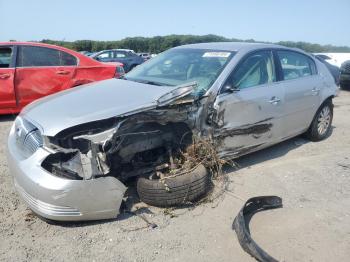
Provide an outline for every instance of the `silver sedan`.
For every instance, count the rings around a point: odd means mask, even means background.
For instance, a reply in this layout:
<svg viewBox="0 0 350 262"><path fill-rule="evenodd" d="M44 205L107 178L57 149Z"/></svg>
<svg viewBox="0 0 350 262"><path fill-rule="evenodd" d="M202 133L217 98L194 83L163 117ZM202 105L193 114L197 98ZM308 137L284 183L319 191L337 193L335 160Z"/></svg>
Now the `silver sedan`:
<svg viewBox="0 0 350 262"><path fill-rule="evenodd" d="M163 183L164 177L157 177L161 168L170 168L174 165L174 156L183 149L184 145L193 143L193 137L199 137L211 141L219 157L223 159L231 159L272 145L304 133L313 141L322 140L330 134L333 112L332 98L337 94L338 89L332 76L324 65L305 52L276 45L239 43L203 43L173 48L137 67L122 78L103 81L83 86L44 98L27 106L15 120L8 139L8 162L15 186L23 199L34 212L46 218L57 220L87 220L112 218L117 216L129 181L133 177L138 179L137 188L141 199L147 203L164 206L178 203L185 198L192 200L202 195L207 185L207 170L199 167L185 176Z"/></svg>

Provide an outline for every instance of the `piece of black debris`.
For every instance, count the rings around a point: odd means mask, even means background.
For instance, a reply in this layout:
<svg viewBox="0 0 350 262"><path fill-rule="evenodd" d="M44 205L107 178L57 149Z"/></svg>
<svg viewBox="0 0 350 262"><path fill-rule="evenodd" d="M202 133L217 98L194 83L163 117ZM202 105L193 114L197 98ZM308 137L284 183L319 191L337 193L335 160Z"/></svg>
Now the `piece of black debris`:
<svg viewBox="0 0 350 262"><path fill-rule="evenodd" d="M136 213L138 212L130 211L125 211L128 213L136 216L140 218L145 222L146 222L147 226L152 229L154 229L158 227L158 225L154 223L149 221L144 215L140 214Z"/></svg>
<svg viewBox="0 0 350 262"><path fill-rule="evenodd" d="M282 207L282 199L277 196L260 196L248 199L234 220L232 227L235 231L237 235L240 244L243 249L257 260L263 262L277 262L279 261L268 254L261 248L257 245L255 241L251 237L249 227L249 223L253 215L258 212L269 209L280 208Z"/></svg>

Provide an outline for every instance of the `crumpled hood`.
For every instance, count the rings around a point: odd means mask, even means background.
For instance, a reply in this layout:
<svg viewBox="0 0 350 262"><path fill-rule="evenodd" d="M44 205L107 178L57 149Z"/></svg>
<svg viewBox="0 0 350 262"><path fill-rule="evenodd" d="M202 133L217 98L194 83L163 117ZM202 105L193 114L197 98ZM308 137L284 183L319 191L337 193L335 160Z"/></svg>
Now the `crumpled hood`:
<svg viewBox="0 0 350 262"><path fill-rule="evenodd" d="M178 87L158 86L117 79L110 79L81 86L68 90L40 99L24 108L21 115L40 128L43 135L49 136L53 136L65 129L73 126L85 123L104 119L154 107L158 104L157 99Z"/></svg>

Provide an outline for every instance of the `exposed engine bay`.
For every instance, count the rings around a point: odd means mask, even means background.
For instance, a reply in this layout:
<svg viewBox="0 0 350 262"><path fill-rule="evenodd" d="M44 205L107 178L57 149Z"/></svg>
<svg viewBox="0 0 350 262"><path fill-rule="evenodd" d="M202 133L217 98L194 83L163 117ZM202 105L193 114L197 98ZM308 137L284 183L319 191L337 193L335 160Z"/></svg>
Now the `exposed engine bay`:
<svg viewBox="0 0 350 262"><path fill-rule="evenodd" d="M162 167L164 168L173 164L173 155L182 150L192 142L192 125L190 115L195 107L192 102L187 105L179 104L162 109L150 110L126 117L121 117L85 124L67 129L53 137L46 137L45 145L55 152L42 162L42 166L51 173L57 176L79 180L97 178L103 176L113 176L122 181L134 176L150 175Z"/></svg>

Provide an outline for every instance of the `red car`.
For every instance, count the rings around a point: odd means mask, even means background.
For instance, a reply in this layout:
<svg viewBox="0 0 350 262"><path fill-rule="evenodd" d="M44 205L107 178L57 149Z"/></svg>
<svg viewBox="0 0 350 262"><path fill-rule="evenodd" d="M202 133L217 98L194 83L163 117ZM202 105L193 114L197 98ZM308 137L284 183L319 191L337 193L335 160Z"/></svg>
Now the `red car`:
<svg viewBox="0 0 350 262"><path fill-rule="evenodd" d="M20 112L23 107L36 99L73 87L92 82L121 76L124 72L122 63L101 63L77 52L62 47L40 43L16 42L0 43L0 114L8 114Z"/></svg>

